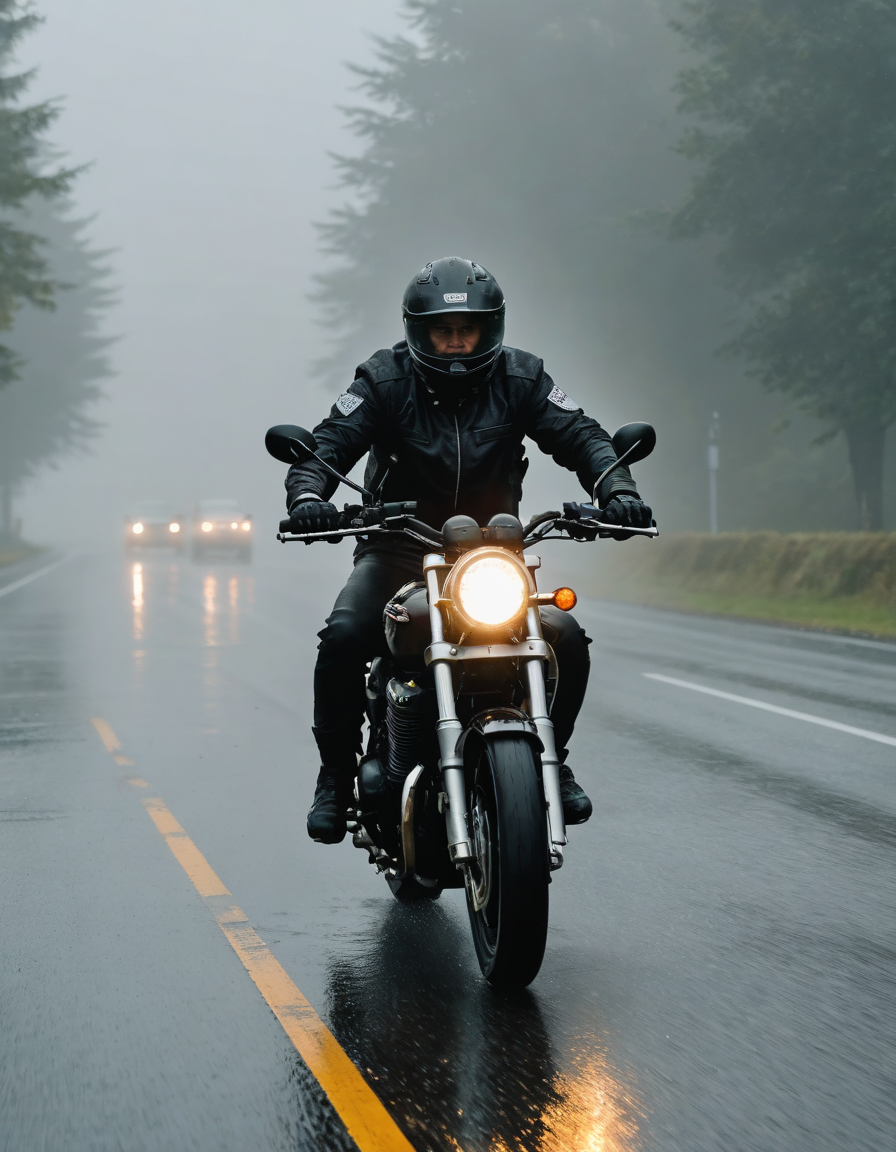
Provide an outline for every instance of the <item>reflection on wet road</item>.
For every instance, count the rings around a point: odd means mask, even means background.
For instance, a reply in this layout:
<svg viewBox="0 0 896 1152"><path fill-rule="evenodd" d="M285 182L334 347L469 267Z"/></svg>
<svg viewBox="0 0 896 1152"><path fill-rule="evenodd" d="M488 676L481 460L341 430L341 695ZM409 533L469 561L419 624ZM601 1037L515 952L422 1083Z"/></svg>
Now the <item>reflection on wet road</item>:
<svg viewBox="0 0 896 1152"><path fill-rule="evenodd" d="M408 1119L411 1135L419 1147L562 1150L597 1149L609 1152L631 1148L637 1128L637 1106L612 1072L597 1036L580 1037L576 1052L556 1053L538 995L530 990L512 997L498 996L482 984L471 983L462 957L469 947L462 926L438 905L417 908L388 904L369 936L362 965L335 957L329 965L327 991L334 1029L348 1051L371 1074L384 1097Z"/></svg>
<svg viewBox="0 0 896 1152"><path fill-rule="evenodd" d="M327 849L308 842L302 825L316 767L307 726L316 634L349 559L338 549L281 550L254 565L196 564L171 556L80 557L0 599L0 859L4 932L0 948L0 1149L351 1149L344 1127L148 818L141 800L149 780L289 978L312 1004L416 1149L474 1152L736 1152L889 1150L896 1125L895 765L892 748L738 704L727 697L748 696L785 709L895 736L896 648L586 602L576 612L595 639L592 693L572 750L576 771L598 803L590 825L574 829L566 865L552 886L552 929L543 974L524 996L498 997L480 980L459 892L421 909L399 905L350 844ZM669 678L710 685L716 698L673 688Z"/></svg>

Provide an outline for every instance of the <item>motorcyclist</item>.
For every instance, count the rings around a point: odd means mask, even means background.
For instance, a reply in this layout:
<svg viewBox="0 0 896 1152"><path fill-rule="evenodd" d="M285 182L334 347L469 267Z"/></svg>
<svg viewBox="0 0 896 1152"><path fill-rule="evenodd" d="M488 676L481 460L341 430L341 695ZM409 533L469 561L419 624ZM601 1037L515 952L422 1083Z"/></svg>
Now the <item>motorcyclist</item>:
<svg viewBox="0 0 896 1152"><path fill-rule="evenodd" d="M314 431L319 455L344 475L368 452L365 487L374 487L388 470L382 492L383 500L417 500L416 516L439 530L448 517L465 513L484 525L499 511L517 515L527 461L522 439L527 436L562 466L576 472L587 493L602 510L602 520L624 527L648 527L652 510L641 501L629 471L621 465L595 490L596 479L616 459L608 433L555 385L536 356L503 345L505 298L493 276L483 266L457 256L429 262L410 282L402 302L405 340L377 352L357 369L354 381ZM322 762L307 827L310 837L325 844L342 841L346 831L346 811L357 766L365 701L365 670L369 660L386 652L382 621L383 606L404 582L421 578L424 547L404 536L371 537L358 542L351 574L321 632L314 682L314 732ZM573 618L553 607L540 609L545 636L555 650L560 672L552 713L561 771L561 792L567 824L583 823L591 816L593 806L566 763L567 744L584 697L589 671L588 639ZM339 512L330 499L338 483L314 460L292 466L286 478L287 507L294 532L323 531L337 526Z"/></svg>

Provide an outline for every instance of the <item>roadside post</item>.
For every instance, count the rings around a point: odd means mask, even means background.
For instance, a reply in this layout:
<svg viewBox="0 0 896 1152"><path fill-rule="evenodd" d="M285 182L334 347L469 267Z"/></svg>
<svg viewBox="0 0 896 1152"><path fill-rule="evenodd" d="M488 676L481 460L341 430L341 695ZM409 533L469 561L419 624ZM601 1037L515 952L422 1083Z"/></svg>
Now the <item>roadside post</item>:
<svg viewBox="0 0 896 1152"><path fill-rule="evenodd" d="M709 432L708 455L710 518L710 534L718 534L718 488L719 452L718 440L719 426L719 414L714 412L710 423Z"/></svg>

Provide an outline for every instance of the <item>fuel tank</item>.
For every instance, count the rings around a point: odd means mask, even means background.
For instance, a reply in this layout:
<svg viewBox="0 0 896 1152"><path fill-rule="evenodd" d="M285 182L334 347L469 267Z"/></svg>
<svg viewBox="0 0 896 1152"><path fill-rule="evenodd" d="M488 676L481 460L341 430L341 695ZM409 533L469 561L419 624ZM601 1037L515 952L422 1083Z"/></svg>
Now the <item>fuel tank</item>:
<svg viewBox="0 0 896 1152"><path fill-rule="evenodd" d="M424 654L431 641L431 632L426 590L423 581L405 584L389 602L384 609L384 629L390 653L397 666L405 673L422 675L425 671Z"/></svg>

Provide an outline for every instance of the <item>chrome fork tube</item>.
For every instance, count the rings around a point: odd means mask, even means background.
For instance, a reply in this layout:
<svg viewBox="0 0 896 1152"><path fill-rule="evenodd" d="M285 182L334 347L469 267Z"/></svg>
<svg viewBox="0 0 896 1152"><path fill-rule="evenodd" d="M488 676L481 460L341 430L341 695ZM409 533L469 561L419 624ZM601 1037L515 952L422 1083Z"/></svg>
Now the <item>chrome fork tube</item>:
<svg viewBox="0 0 896 1152"><path fill-rule="evenodd" d="M568 843L560 793L559 766L554 737L554 730L548 711L544 672L544 661L540 659L530 659L525 661L530 705L530 713L543 746L541 759L544 790L548 808L547 816L552 855L555 859L555 867L559 867L562 862L562 847ZM528 639L542 639L542 633L540 617L537 608L531 607L527 614Z"/></svg>
<svg viewBox="0 0 896 1152"><path fill-rule="evenodd" d="M455 709L453 676L449 662L435 660L431 665L434 677L439 716L437 731L440 753L439 765L442 775L444 791L447 796L447 831L449 855L456 864L469 863L473 858L466 819L466 800L463 762L456 750L462 727ZM424 566L428 596L432 638L433 644L444 640L443 620L438 603L440 593L437 570L444 564L444 557L432 555L426 557Z"/></svg>

